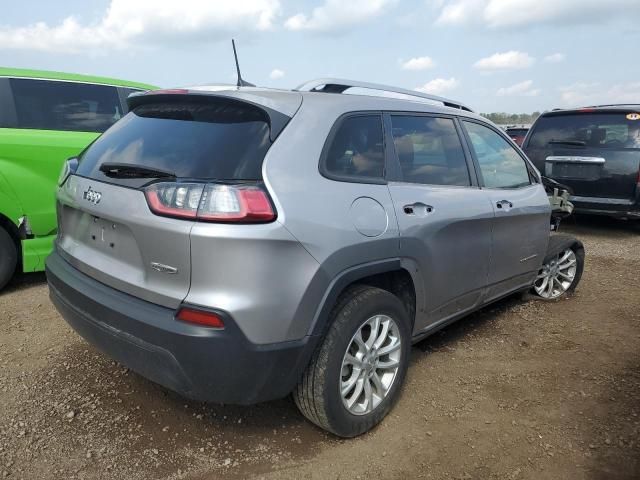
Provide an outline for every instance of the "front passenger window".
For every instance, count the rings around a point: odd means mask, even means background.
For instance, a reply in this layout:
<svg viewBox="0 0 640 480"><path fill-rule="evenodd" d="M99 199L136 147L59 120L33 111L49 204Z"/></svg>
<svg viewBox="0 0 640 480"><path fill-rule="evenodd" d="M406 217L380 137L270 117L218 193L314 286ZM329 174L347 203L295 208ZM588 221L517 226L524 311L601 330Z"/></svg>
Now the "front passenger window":
<svg viewBox="0 0 640 480"><path fill-rule="evenodd" d="M517 188L531 184L528 170L524 160L510 144L501 136L490 128L473 122L463 121L471 141L480 169L484 184L487 188Z"/></svg>

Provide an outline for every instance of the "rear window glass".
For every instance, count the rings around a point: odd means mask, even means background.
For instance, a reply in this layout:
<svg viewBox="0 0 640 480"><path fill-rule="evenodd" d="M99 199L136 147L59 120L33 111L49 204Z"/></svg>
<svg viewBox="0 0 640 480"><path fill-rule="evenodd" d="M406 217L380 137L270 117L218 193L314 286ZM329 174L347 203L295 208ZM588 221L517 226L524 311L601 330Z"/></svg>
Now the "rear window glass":
<svg viewBox="0 0 640 480"><path fill-rule="evenodd" d="M14 97L18 128L69 131L103 132L123 116L122 108L116 87L100 85L71 82L25 79L11 79L10 82Z"/></svg>
<svg viewBox="0 0 640 480"><path fill-rule="evenodd" d="M214 179L221 180L261 180L261 168L264 157L271 144L269 124L265 113L260 109L240 102L216 100L205 103L164 103L143 105L136 108L110 129L86 150L81 157L77 174L108 181L98 169L104 163L120 163L165 170L173 173L180 178Z"/></svg>
<svg viewBox="0 0 640 480"><path fill-rule="evenodd" d="M381 180L384 176L384 148L381 115L357 115L343 120L334 137L326 155L324 166L325 171L331 176L340 177L350 177L363 179L372 178Z"/></svg>
<svg viewBox="0 0 640 480"><path fill-rule="evenodd" d="M528 146L530 148L544 148L555 145L563 145L581 147L612 148L640 148L640 120L631 120L626 116L635 117L625 112L619 113L584 113L565 115L553 115L540 118L537 123L531 135Z"/></svg>

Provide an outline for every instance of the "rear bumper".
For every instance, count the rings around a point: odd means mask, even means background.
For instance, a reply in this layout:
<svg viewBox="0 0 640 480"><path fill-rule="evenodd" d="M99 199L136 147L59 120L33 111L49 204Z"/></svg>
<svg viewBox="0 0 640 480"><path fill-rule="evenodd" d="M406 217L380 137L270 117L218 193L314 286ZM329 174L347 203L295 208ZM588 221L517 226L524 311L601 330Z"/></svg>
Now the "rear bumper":
<svg viewBox="0 0 640 480"><path fill-rule="evenodd" d="M65 320L83 337L112 358L147 378L186 397L201 401L237 404L251 404L284 397L292 391L309 360L317 341L317 337L306 337L299 341L265 345L257 345L250 343L228 315L218 312L225 319L225 329L218 330L192 325L174 319L175 311L138 299L93 280L73 267L54 251L46 261L46 272L52 301Z"/></svg>
<svg viewBox="0 0 640 480"><path fill-rule="evenodd" d="M604 215L621 218L631 218L640 219L640 200L635 201L622 199L593 197L573 196L569 199L574 205L576 213L582 213L598 215Z"/></svg>

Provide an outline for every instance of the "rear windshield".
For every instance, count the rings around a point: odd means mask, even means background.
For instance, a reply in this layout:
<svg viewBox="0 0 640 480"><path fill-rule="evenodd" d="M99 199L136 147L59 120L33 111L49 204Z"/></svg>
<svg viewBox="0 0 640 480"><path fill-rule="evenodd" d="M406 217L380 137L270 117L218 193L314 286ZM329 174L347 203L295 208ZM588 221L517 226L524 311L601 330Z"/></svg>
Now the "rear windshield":
<svg viewBox="0 0 640 480"><path fill-rule="evenodd" d="M104 163L128 164L172 172L179 178L230 180L260 180L262 162L271 144L268 119L265 113L258 108L241 102L216 99L207 103L193 102L147 104L137 107L106 132L81 155L77 174L88 177L113 182L113 178L106 178L99 168Z"/></svg>
<svg viewBox="0 0 640 480"><path fill-rule="evenodd" d="M529 141L528 148L544 148L555 145L582 147L611 148L640 148L640 120L640 116L632 112L622 112L618 113L581 113L562 115L553 115L539 118Z"/></svg>

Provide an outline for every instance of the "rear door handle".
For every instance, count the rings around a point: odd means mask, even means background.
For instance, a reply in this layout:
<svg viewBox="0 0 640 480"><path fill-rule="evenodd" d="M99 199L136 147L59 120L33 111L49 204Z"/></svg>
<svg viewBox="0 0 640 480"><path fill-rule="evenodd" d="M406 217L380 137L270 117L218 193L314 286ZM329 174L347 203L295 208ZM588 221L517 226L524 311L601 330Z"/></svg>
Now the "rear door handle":
<svg viewBox="0 0 640 480"><path fill-rule="evenodd" d="M496 203L496 207L500 209L508 209L513 208L513 203L507 200L501 200Z"/></svg>
<svg viewBox="0 0 640 480"><path fill-rule="evenodd" d="M430 205L427 205L421 202L416 202L416 203L405 205L403 208L404 213L408 215L422 216L426 216L434 211L434 207Z"/></svg>

